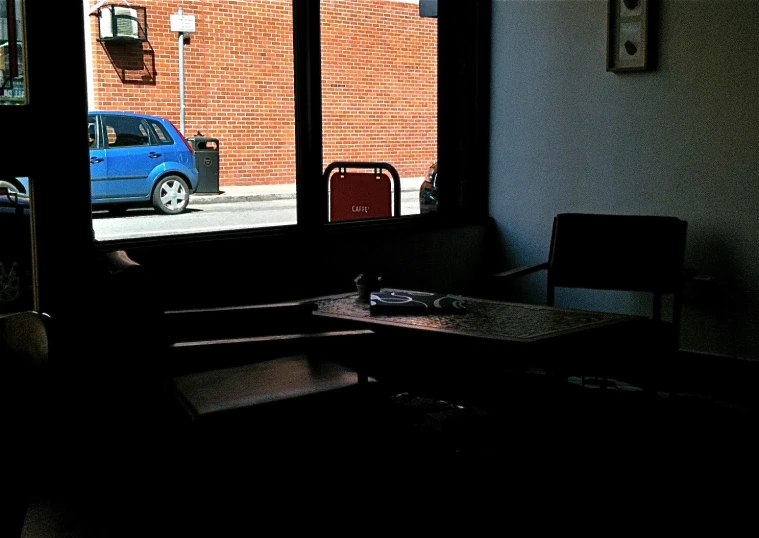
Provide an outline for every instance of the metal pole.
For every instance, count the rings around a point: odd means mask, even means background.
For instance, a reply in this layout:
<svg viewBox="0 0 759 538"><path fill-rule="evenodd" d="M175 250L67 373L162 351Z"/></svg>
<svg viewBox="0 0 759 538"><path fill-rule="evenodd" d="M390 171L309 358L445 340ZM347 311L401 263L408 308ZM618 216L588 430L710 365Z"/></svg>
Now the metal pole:
<svg viewBox="0 0 759 538"><path fill-rule="evenodd" d="M185 106L184 83L184 32L179 32L179 38L178 42L179 52L179 88L180 110L180 130L184 136L185 132ZM183 15L183 9L178 7L178 15Z"/></svg>
<svg viewBox="0 0 759 538"><path fill-rule="evenodd" d="M90 15L94 13L101 6L105 3L104 0L100 2L91 8L88 5L90 0L83 0L84 14L85 42L85 54L87 85L88 110L95 110L94 72L93 67L93 58L92 35L90 23ZM101 21L98 18L98 27Z"/></svg>

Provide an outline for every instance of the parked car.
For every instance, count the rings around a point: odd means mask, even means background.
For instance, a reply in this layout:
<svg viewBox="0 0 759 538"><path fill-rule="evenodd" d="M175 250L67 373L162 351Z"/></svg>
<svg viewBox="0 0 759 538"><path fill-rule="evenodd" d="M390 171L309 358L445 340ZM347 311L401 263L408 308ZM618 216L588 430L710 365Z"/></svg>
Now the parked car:
<svg viewBox="0 0 759 538"><path fill-rule="evenodd" d="M419 191L420 205L420 214L424 214L438 211L437 177L437 161L434 161L429 168Z"/></svg>
<svg viewBox="0 0 759 538"><path fill-rule="evenodd" d="M88 128L90 139L90 168L93 209L107 209L113 212L120 212L131 206L151 206L164 214L180 214L186 209L191 195L198 188L198 171L195 164L192 146L168 119L155 116L122 112L99 111L89 113Z"/></svg>
<svg viewBox="0 0 759 538"><path fill-rule="evenodd" d="M0 314L31 308L31 235L28 196L27 188L16 178L0 178L0 248Z"/></svg>
<svg viewBox="0 0 759 538"><path fill-rule="evenodd" d="M158 116L112 111L98 111L88 113L88 130L90 145L91 198L93 210L103 209L120 214L130 207L154 207L157 211L167 214L180 214L187 208L190 198L198 186L198 174L191 145L169 120ZM28 178L19 178L24 188L28 191Z"/></svg>

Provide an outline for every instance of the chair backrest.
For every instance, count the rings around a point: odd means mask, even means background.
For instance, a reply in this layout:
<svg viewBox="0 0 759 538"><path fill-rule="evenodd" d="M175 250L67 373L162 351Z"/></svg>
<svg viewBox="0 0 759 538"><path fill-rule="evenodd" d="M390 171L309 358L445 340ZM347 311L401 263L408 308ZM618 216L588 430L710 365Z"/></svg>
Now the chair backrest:
<svg viewBox="0 0 759 538"><path fill-rule="evenodd" d="M49 355L49 316L35 311L23 311L0 317L0 358L6 369L25 376L33 376L47 368Z"/></svg>
<svg viewBox="0 0 759 538"><path fill-rule="evenodd" d="M663 294L673 294L675 301L674 316L679 316L679 303L683 277L687 222L676 217L631 215L564 213L555 216L553 226L547 273L547 303L554 305L556 287L646 292L653 293L653 319L661 319L661 302ZM679 319L672 320L679 324Z"/></svg>
<svg viewBox="0 0 759 538"><path fill-rule="evenodd" d="M50 445L47 438L51 426L49 358L50 330L49 316L35 311L22 311L0 317L0 362L3 366L3 400L5 412L0 430L4 440L3 472L4 490L11 495L0 518L0 534L21 536L28 503L42 476Z"/></svg>

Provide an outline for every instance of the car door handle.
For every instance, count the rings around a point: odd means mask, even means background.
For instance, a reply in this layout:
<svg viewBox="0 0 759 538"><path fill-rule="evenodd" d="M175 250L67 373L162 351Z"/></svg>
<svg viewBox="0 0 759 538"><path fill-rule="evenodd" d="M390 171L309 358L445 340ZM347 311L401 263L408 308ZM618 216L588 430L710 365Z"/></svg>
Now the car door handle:
<svg viewBox="0 0 759 538"><path fill-rule="evenodd" d="M149 158L157 158L161 157L161 154L159 153L154 152L150 152L148 155Z"/></svg>
<svg viewBox="0 0 759 538"><path fill-rule="evenodd" d="M94 164L99 163L104 161L104 158L95 157L91 157L90 162L92 164Z"/></svg>

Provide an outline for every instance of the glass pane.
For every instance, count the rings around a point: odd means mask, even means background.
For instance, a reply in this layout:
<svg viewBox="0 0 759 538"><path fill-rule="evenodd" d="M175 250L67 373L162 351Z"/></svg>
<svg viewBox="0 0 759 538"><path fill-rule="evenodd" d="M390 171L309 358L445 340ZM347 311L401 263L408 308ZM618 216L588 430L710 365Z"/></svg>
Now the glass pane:
<svg viewBox="0 0 759 538"><path fill-rule="evenodd" d="M0 0L0 105L12 105L25 104L27 94L25 84L25 53L23 44L24 36L23 0Z"/></svg>
<svg viewBox="0 0 759 538"><path fill-rule="evenodd" d="M437 18L420 16L419 2L406 0L321 0L323 139L325 171L333 162L374 162L387 163L396 169L401 183L401 215L420 214L420 188L437 156ZM379 188L370 173L367 180L356 184L353 194L356 203L348 205L356 214L340 213L335 220L371 217ZM333 201L335 205L340 202L338 194ZM331 188L331 196L340 191Z"/></svg>
<svg viewBox="0 0 759 538"><path fill-rule="evenodd" d="M296 224L294 93L292 3L284 0L265 0L208 2L146 1L141 4L145 9L148 41L136 39L102 39L100 30L101 8L93 8L87 35L90 110L147 115L146 132L130 130L131 143L117 142L113 122L92 121L95 139L90 148L90 170L93 200L93 227L96 240L173 235ZM197 168L196 177L188 168Z"/></svg>
<svg viewBox="0 0 759 538"><path fill-rule="evenodd" d="M29 186L27 178L8 177L4 179L0 178L0 315L33 308L31 234Z"/></svg>

